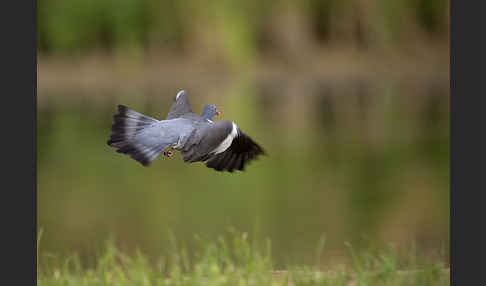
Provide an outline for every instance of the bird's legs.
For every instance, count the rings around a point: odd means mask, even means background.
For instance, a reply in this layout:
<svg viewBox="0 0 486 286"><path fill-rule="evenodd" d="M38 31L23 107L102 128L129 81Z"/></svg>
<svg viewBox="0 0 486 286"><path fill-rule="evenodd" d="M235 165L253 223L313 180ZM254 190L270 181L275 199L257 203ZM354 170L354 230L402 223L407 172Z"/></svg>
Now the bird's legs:
<svg viewBox="0 0 486 286"><path fill-rule="evenodd" d="M173 156L173 151L171 150L166 150L168 151L164 151L163 154L165 156L169 158Z"/></svg>

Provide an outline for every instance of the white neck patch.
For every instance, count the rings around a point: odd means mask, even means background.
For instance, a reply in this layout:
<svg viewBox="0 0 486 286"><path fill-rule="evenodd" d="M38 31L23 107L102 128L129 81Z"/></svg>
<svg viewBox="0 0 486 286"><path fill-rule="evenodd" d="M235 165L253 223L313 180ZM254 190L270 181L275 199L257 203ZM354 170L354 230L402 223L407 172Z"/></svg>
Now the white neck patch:
<svg viewBox="0 0 486 286"><path fill-rule="evenodd" d="M232 130L225 139L225 140L222 141L218 147L213 150L214 155L215 154L218 154L223 152L227 150L230 147L233 140L237 135L237 126L233 121L232 124Z"/></svg>

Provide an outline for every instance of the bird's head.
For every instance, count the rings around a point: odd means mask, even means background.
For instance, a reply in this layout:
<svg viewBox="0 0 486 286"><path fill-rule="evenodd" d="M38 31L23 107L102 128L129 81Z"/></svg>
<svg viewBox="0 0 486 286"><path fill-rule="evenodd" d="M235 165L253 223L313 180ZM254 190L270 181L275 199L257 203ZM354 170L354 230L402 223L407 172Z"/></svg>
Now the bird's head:
<svg viewBox="0 0 486 286"><path fill-rule="evenodd" d="M216 106L212 104L209 104L205 106L201 115L201 117L205 118L206 119L212 120L215 115L220 115L220 113L216 107Z"/></svg>

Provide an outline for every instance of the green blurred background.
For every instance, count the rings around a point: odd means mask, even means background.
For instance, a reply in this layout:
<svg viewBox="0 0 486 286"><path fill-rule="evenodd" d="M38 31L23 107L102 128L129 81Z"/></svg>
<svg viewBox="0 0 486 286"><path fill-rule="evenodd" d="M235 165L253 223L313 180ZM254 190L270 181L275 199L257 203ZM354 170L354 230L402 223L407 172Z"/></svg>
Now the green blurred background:
<svg viewBox="0 0 486 286"><path fill-rule="evenodd" d="M449 2L444 0L347 1L327 0L281 1L268 0L226 1L108 0L40 0L38 9L38 226L44 230L39 254L69 255L75 250L89 263L107 238L112 234L120 248L131 251L137 247L150 256L160 256L167 250L169 229L191 249L191 240L196 233L211 238L223 233L230 226L247 233L258 243L269 237L277 264L311 262L320 236L326 233L327 241L323 263L334 263L342 257L345 240L357 246L372 244L380 247L391 241L404 246L414 242L425 255L432 257L445 250L448 254L449 227ZM233 120L267 150L268 156L251 163L245 173L218 173L200 164L185 165L178 154L173 159L159 158L147 169L106 145L117 103L163 120L178 90L187 89L194 110L199 113L206 102L216 104L222 113L221 119Z"/></svg>

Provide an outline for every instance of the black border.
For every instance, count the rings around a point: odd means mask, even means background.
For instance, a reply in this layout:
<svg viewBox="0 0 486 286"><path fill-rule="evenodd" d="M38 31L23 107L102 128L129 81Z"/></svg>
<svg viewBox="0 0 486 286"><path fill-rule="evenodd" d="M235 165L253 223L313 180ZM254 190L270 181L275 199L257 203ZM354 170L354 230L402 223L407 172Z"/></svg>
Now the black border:
<svg viewBox="0 0 486 286"><path fill-rule="evenodd" d="M37 27L37 0L32 0L33 13L33 48L32 46L33 54L33 70L32 74L33 90L33 112L34 116L32 121L33 123L33 155L34 159L33 166L33 189L32 187L33 199L32 205L33 211L33 218L34 244L34 254L35 260L33 261L34 267L32 268L34 281L34 285L37 285L37 266L38 259L37 255L38 251L37 246L38 245L37 240L38 233L37 224L37 69L37 58L37 46L38 42Z"/></svg>
<svg viewBox="0 0 486 286"><path fill-rule="evenodd" d="M1 66L3 70L1 85L2 90L0 120L2 127L1 139L3 168L1 177L2 181L0 194L1 240L1 258L3 259L1 285L36 285L37 260L36 253L37 219L36 180L36 140L37 114L36 110L37 94L37 32L36 28L37 14L37 0L32 1L14 1L2 2L2 8L0 14L2 61Z"/></svg>
<svg viewBox="0 0 486 286"><path fill-rule="evenodd" d="M484 285L485 246L486 236L484 232L484 201L480 197L486 190L484 182L485 159L484 149L486 142L484 138L484 123L485 105L479 101L484 98L484 73L486 44L484 42L484 11L480 5L473 6L480 1L470 1L450 0L450 42L451 59L450 64L451 118L451 158L450 162L451 174L451 226L450 230L451 244L451 285Z"/></svg>

